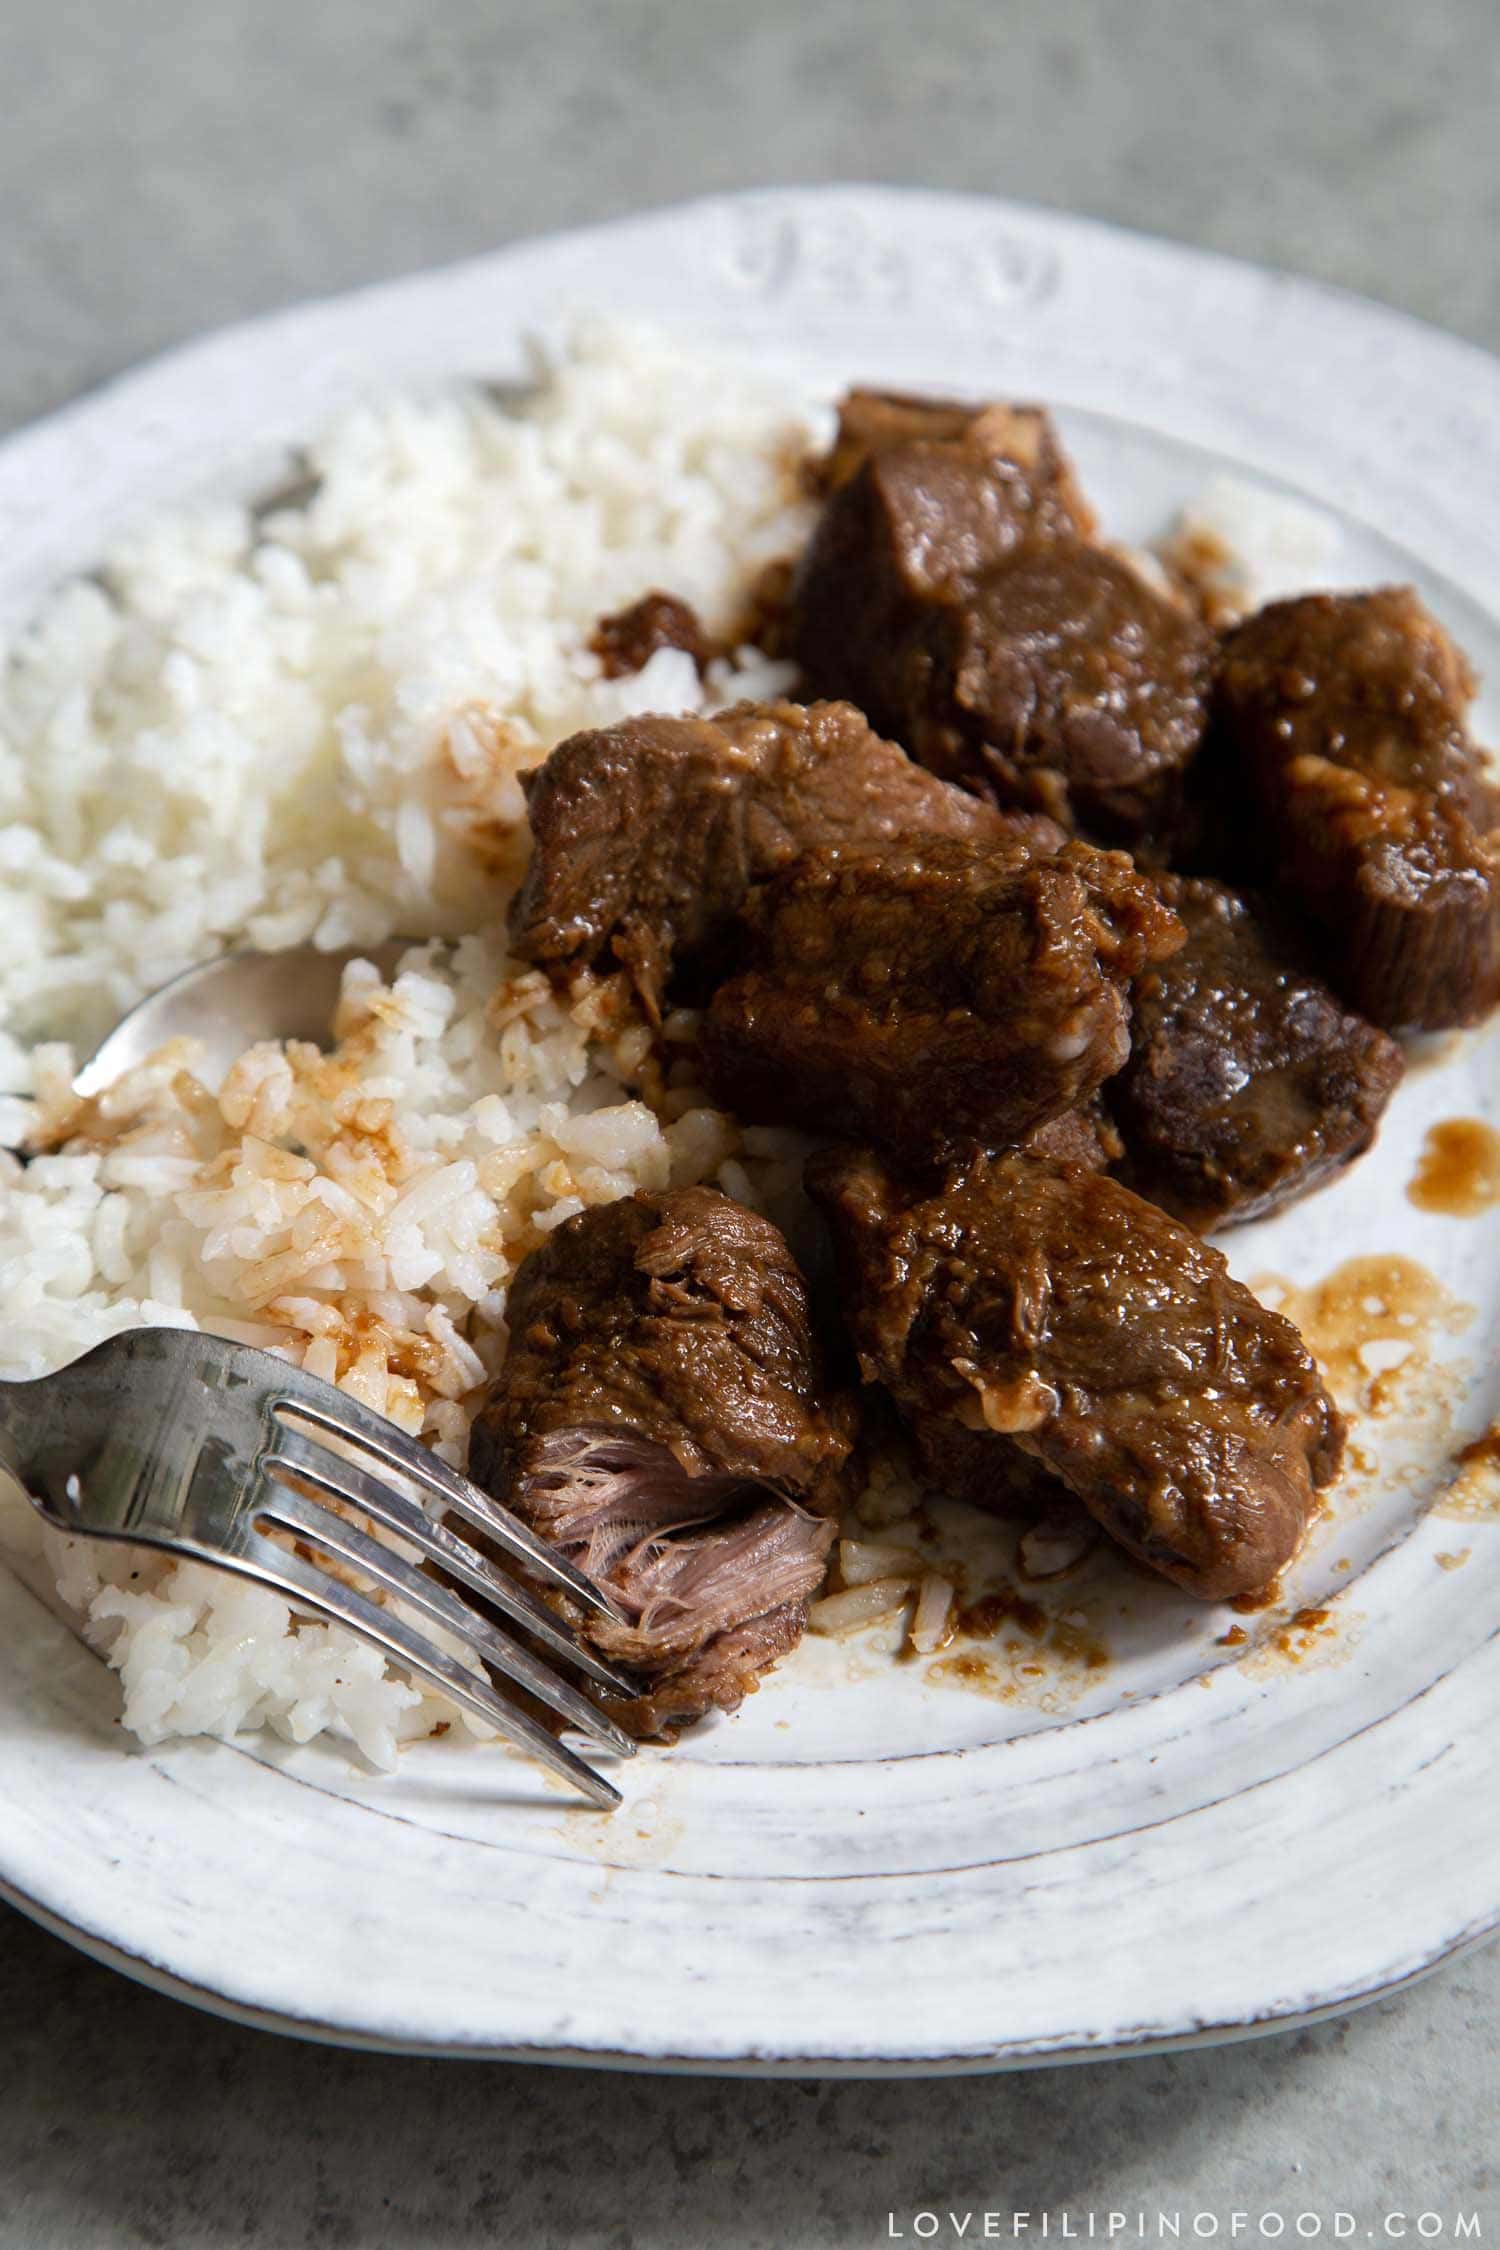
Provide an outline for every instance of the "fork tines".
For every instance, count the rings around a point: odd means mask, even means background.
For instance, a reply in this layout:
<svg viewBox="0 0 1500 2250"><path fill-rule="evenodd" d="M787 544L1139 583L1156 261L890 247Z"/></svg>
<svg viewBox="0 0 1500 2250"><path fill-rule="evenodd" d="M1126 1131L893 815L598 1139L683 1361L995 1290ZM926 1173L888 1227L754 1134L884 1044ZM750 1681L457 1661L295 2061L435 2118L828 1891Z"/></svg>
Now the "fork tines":
<svg viewBox="0 0 1500 2250"><path fill-rule="evenodd" d="M479 1531L529 1571L609 1614L614 1607L585 1576L515 1517L385 1420L342 1394L316 1396L295 1379L272 1409L279 1432L258 1463L261 1476L252 1512L346 1567L554 1712L582 1735L622 1756L633 1755L637 1744L617 1723L527 1647L463 1597L335 1510L350 1507L461 1582L555 1657L614 1695L631 1696L632 1686L583 1645L547 1605L397 1486L395 1477L416 1487ZM281 1546L264 1542L287 1589L382 1646L394 1661L435 1686L606 1808L619 1802L619 1793L540 1722L497 1694L483 1674L380 1602Z"/></svg>
<svg viewBox="0 0 1500 2250"><path fill-rule="evenodd" d="M574 1596L589 1608L615 1618L620 1614L611 1599L588 1577L512 1513L386 1419L341 1392L331 1394L337 1410L327 1405L330 1387L303 1377L296 1390L279 1403L279 1418L305 1422L326 1436L347 1442L354 1438L379 1460L491 1539L501 1550L539 1576Z"/></svg>

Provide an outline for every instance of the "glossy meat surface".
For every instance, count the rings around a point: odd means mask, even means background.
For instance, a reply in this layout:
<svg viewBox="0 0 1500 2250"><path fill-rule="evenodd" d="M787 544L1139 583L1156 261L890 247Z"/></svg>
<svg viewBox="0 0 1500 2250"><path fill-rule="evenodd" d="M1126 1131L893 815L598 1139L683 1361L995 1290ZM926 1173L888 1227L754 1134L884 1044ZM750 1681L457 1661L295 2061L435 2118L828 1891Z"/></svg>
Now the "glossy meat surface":
<svg viewBox="0 0 1500 2250"><path fill-rule="evenodd" d="M1112 842L1170 830L1178 818L1185 774L1206 728L1214 643L1205 628L1113 554L1073 538L1028 542L985 573L954 603L929 605L915 616L893 660L900 739L932 770L992 797L999 805L1037 810Z"/></svg>
<svg viewBox="0 0 1500 2250"><path fill-rule="evenodd" d="M891 658L914 617L935 601L951 600L1030 537L1088 536L1093 522L1048 415L1036 408L1000 406L981 408L855 392L843 401L838 438L822 472L828 498L793 582L791 609L791 648L817 692L846 696L867 712L874 724L900 737L907 717Z"/></svg>
<svg viewBox="0 0 1500 2250"><path fill-rule="evenodd" d="M1144 969L1132 988L1132 1054L1106 1096L1127 1148L1124 1177L1143 1194L1200 1231L1261 1217L1324 1183L1368 1148L1404 1067L1400 1048L1384 1032L1342 1007L1322 980L1303 967L1297 949L1245 900L1211 880L1167 879L1162 890L1188 933L1181 951Z"/></svg>
<svg viewBox="0 0 1500 2250"><path fill-rule="evenodd" d="M1297 1330L1231 1277L1220 1253L1110 1177L1013 1153L952 1174L938 1189L906 1185L871 1154L832 1146L809 1159L808 1185L828 1214L837 1245L847 1310L866 1379L885 1383L909 1418L945 1417L995 1445L997 1494L1011 1489L1015 1448L1060 1479L1119 1542L1144 1562L1203 1598L1223 1599L1264 1588L1297 1550L1319 1490L1337 1472L1343 1427Z"/></svg>
<svg viewBox="0 0 1500 2250"><path fill-rule="evenodd" d="M723 943L750 887L814 844L879 843L927 833L979 839L1007 833L995 811L937 779L875 733L852 705L743 704L712 719L645 716L570 737L527 779L533 855L511 911L512 942L521 956L562 974L623 963L648 1009L658 1013L676 961Z"/></svg>
<svg viewBox="0 0 1500 2250"><path fill-rule="evenodd" d="M854 1442L852 1402L829 1391L811 1324L804 1281L780 1233L767 1221L712 1189L692 1188L594 1207L565 1222L524 1262L510 1290L508 1355L473 1428L470 1474L566 1552L617 1599L625 1622L589 1618L585 1628L600 1650L634 1670L678 1722L713 1704L736 1702L754 1680L753 1650L779 1648L822 1579Z"/></svg>
<svg viewBox="0 0 1500 2250"><path fill-rule="evenodd" d="M1264 874L1298 901L1316 927L1329 980L1359 1012L1389 1030L1432 1030L1476 1021L1500 1000L1500 874L1492 839L1496 818L1494 793L1465 728L1473 682L1464 658L1410 589L1397 587L1360 595L1315 595L1269 605L1228 637L1215 701L1215 754L1238 776L1263 824L1255 832Z"/></svg>
<svg viewBox="0 0 1500 2250"><path fill-rule="evenodd" d="M1127 1059L1129 980L1181 941L1180 927L1125 857L1072 843L1056 854L930 840L878 854L823 850L805 855L754 897L748 917L751 967L716 990L702 1028L699 1059L714 1097L743 1117L872 1141L912 1164L1015 1143L1081 1104Z"/></svg>
<svg viewBox="0 0 1500 2250"><path fill-rule="evenodd" d="M926 765L1009 808L1034 810L1123 843L1170 826L1178 816L1185 772L1202 739L1215 642L1199 621L1093 540L1094 522L1048 416L1036 409L999 406L967 411L951 403L852 394L845 402L838 437L823 470L826 504L793 584L791 645L817 692L849 697Z"/></svg>

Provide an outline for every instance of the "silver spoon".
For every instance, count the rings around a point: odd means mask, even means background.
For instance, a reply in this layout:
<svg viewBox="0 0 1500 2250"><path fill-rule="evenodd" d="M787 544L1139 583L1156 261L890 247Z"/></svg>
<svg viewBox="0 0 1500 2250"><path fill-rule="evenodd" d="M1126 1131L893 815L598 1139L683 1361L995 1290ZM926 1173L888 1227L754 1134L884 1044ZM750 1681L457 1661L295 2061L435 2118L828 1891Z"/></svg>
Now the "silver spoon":
<svg viewBox="0 0 1500 2250"><path fill-rule="evenodd" d="M246 951L226 955L187 970L145 998L116 1025L75 1078L75 1090L82 1098L97 1095L169 1040L186 1036L202 1043L203 1052L193 1069L210 1091L216 1091L236 1058L256 1041L298 1039L325 1046L340 993L343 970L353 960L368 960L388 979L404 953L420 940L401 938L329 953L309 945L273 952Z"/></svg>

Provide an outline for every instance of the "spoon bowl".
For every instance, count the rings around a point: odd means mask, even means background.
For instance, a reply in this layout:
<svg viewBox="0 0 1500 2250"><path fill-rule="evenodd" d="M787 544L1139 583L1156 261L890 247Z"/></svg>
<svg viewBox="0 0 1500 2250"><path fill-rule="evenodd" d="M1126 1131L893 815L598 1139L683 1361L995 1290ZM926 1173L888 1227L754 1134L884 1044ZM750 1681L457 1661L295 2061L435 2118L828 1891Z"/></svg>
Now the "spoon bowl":
<svg viewBox="0 0 1500 2250"><path fill-rule="evenodd" d="M194 1073L214 1092L239 1054L256 1041L298 1039L324 1046L339 997L344 969L351 961L369 960L385 978L393 974L401 957L417 940L399 937L376 945L326 952L311 944L273 952L244 951L225 955L193 967L150 994L120 1020L78 1074L74 1088L82 1098L97 1095L171 1039L189 1037L201 1043L202 1055Z"/></svg>

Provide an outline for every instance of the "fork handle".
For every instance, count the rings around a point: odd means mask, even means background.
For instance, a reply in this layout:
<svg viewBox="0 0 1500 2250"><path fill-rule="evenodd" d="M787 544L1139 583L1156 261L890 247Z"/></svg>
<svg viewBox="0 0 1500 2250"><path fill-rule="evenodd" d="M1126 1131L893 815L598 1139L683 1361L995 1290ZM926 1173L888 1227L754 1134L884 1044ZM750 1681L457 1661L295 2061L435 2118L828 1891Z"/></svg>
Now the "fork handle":
<svg viewBox="0 0 1500 2250"><path fill-rule="evenodd" d="M58 1373L22 1381L0 1382L0 1474L14 1481L46 1519L65 1532L89 1531L120 1535L125 1531L137 1464L121 1438L129 1423L130 1385L98 1350ZM81 1521L80 1499L85 1490L89 1493L88 1523Z"/></svg>

